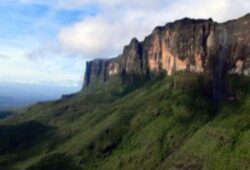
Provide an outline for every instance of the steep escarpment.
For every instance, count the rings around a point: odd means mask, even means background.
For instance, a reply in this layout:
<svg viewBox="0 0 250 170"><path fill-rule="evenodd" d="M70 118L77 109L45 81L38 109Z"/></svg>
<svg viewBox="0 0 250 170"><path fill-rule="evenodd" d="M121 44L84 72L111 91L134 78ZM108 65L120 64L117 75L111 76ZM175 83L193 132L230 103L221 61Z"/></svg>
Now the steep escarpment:
<svg viewBox="0 0 250 170"><path fill-rule="evenodd" d="M61 100L39 103L27 108L17 110L20 114L6 120L0 120L0 170L42 170L46 169L81 170L135 170L139 169L148 170L187 170L216 169L223 170L250 169L250 113L250 98L249 53L249 15L239 19L221 24L208 20L197 20L185 19L168 24L163 27L157 27L142 43L134 38L129 45L125 47L121 55L113 59L98 59L88 62L84 85L90 86L78 93L64 96ZM221 100L225 87L230 92L225 101ZM147 81L132 86L129 84L148 77ZM212 93L213 101L207 93L207 87ZM153 76L162 73L169 76Z"/></svg>
<svg viewBox="0 0 250 170"><path fill-rule="evenodd" d="M156 27L152 33L146 37L144 41L140 42L135 38L130 42L130 44L124 47L123 53L116 58L112 59L100 59L87 62L85 78L85 87L97 81L100 82L104 82L113 77L117 76L128 82L132 82L150 76L151 74L166 73L167 75L171 75L176 71L186 71L203 73L207 73L213 77L213 82L215 98L220 98L221 94L216 93L220 90L222 84L222 80L226 73L233 73L249 75L250 71L250 16L249 14L241 18L223 23L219 23L215 22L211 19L205 20L197 20L186 18L165 25L161 27Z"/></svg>

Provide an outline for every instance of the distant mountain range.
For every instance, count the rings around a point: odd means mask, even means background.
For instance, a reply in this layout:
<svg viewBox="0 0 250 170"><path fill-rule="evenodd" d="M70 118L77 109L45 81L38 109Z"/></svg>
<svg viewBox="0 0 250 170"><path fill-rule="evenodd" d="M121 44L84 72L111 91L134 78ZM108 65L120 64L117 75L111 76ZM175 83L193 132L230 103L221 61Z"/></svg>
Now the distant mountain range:
<svg viewBox="0 0 250 170"><path fill-rule="evenodd" d="M0 120L3 119L9 118L15 115L16 115L16 113L9 111L0 111Z"/></svg>
<svg viewBox="0 0 250 170"><path fill-rule="evenodd" d="M250 14L241 18L223 23L218 23L211 20L197 20L185 18L155 29L142 43L135 38L124 49L121 55L112 59L98 59L87 62L84 86L82 90L74 95L67 95L59 100L39 103L20 111L22 113L7 121L0 121L0 170L174 170L232 170L239 169L246 170L250 169L250 47ZM62 93L67 93L66 88L52 87L37 87L25 85L16 87L9 86L0 92L9 102L17 100L25 101L33 101L58 98ZM9 98L11 93L15 98Z"/></svg>
<svg viewBox="0 0 250 170"><path fill-rule="evenodd" d="M25 106L33 104L37 102L42 101L52 100L59 99L62 95L76 92L80 89L76 87L51 86L45 85L39 85L23 84L3 83L1 84L0 85L0 110L9 109L9 108Z"/></svg>

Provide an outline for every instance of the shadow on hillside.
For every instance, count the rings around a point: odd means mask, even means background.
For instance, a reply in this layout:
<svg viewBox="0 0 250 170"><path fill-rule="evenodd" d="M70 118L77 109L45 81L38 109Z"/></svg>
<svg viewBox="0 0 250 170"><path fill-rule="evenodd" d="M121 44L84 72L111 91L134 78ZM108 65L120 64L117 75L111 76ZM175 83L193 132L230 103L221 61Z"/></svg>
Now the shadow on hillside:
<svg viewBox="0 0 250 170"><path fill-rule="evenodd" d="M8 118L10 118L16 115L17 114L11 111L0 111L0 120Z"/></svg>
<svg viewBox="0 0 250 170"><path fill-rule="evenodd" d="M45 133L52 129L51 127L47 126L35 121L30 121L21 124L13 125L4 125L0 126L0 155L2 155L6 153L22 151L23 150L30 148L41 141L44 137Z"/></svg>
<svg viewBox="0 0 250 170"><path fill-rule="evenodd" d="M75 164L75 163L72 157L64 154L53 154L55 155L50 155L46 157L41 160L35 165L34 165L30 167L26 169L28 170L81 170L81 168Z"/></svg>

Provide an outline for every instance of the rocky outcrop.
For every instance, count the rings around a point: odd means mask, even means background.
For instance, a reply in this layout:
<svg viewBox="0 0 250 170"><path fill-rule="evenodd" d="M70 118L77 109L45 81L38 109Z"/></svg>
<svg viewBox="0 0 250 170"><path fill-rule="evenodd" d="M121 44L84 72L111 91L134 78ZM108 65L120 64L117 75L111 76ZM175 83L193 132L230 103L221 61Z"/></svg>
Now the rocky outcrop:
<svg viewBox="0 0 250 170"><path fill-rule="evenodd" d="M122 54L113 59L100 59L88 62L87 62L85 78L85 87L97 81L100 82L104 82L115 76L121 77L125 82L132 82L150 76L151 74L166 73L167 75L171 75L177 71L185 71L205 73L210 73L214 78L214 89L218 89L221 85L221 80L226 73L233 73L249 75L250 73L250 14L249 14L241 18L223 23L219 23L215 22L211 19L205 20L195 20L187 18L170 23L162 27L158 27L148 36L147 36L143 42L139 42L136 38L132 39L129 45L125 46Z"/></svg>

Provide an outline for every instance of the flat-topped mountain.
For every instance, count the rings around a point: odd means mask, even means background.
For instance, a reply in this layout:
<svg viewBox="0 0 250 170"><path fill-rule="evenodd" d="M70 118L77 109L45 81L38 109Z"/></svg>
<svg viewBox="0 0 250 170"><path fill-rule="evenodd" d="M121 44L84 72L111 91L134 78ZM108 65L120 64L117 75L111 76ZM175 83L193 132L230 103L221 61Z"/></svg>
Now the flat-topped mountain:
<svg viewBox="0 0 250 170"><path fill-rule="evenodd" d="M211 19L205 20L197 20L186 18L165 25L161 27L156 27L152 33L146 37L144 41L140 42L135 38L131 40L130 44L124 47L122 54L115 58L109 59L98 59L88 62L86 66L85 82L85 86L90 85L96 81L103 82L107 81L113 77L117 76L128 82L132 82L146 77L152 74L165 72L167 75L171 75L174 71L185 71L206 73L210 73L217 77L214 79L219 79L227 73L233 73L249 75L250 71L250 16L249 14L236 20L232 20L224 23L219 23L215 22Z"/></svg>
<svg viewBox="0 0 250 170"><path fill-rule="evenodd" d="M60 100L38 103L30 107L18 110L18 114L14 117L8 112L2 114L5 119L0 119L0 170L7 170L221 170L250 169L250 85L250 14L241 18L223 23L215 23L212 19L204 20L182 19L157 28L141 42L134 37L129 45L125 46L121 55L112 59L97 59L87 63L84 88L79 93L63 96Z"/></svg>

